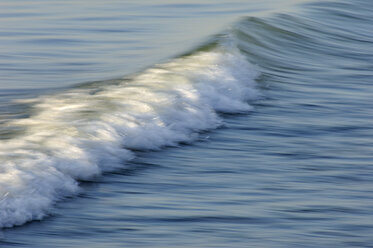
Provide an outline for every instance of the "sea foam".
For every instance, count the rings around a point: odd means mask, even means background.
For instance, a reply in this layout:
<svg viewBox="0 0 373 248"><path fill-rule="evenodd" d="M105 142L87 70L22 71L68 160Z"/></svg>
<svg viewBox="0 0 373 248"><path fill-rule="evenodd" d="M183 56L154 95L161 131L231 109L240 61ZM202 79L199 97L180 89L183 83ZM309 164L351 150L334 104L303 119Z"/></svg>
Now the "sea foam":
<svg viewBox="0 0 373 248"><path fill-rule="evenodd" d="M249 100L255 99L258 95L255 84L256 70L237 49L219 48L209 51L197 52L189 56L181 57L145 70L116 84L97 84L85 87L79 87L60 93L29 100L33 107L30 117L11 121L7 125L18 128L22 132L11 139L0 141L0 228L10 227L46 216L55 202L79 192L79 180L89 179L103 172L122 167L135 156L134 150L156 150L166 146L174 146L181 142L189 142L195 139L198 132L218 127L221 123L218 112L236 113L250 110Z"/></svg>

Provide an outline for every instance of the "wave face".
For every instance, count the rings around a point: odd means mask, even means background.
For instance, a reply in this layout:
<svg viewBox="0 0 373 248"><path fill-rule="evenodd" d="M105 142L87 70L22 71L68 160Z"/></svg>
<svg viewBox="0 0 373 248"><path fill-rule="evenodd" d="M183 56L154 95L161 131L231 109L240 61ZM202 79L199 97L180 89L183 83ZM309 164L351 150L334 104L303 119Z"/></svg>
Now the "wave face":
<svg viewBox="0 0 373 248"><path fill-rule="evenodd" d="M207 51L200 51L148 69L129 78L112 82L104 82L81 86L62 93L22 101L32 105L32 112L29 117L10 121L7 125L21 131L14 137L0 141L0 228L20 225L31 220L42 219L55 202L80 191L78 180L87 180L105 171L109 171L122 166L135 156L133 150L155 150L167 146L174 146L181 142L190 142L196 138L198 132L218 127L222 123L217 112L237 113L250 110L249 100L255 99L258 95L254 80L257 74L253 66L233 46L221 45Z"/></svg>

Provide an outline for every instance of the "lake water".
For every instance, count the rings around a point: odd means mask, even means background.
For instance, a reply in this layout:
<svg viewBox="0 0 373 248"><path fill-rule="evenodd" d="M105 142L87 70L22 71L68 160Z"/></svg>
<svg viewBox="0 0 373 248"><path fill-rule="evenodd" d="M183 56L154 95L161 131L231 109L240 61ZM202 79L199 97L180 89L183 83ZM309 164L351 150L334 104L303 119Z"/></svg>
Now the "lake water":
<svg viewBox="0 0 373 248"><path fill-rule="evenodd" d="M373 126L373 4L370 0L344 1L187 1L65 1L20 1L0 1L0 247L294 247L373 247Z"/></svg>

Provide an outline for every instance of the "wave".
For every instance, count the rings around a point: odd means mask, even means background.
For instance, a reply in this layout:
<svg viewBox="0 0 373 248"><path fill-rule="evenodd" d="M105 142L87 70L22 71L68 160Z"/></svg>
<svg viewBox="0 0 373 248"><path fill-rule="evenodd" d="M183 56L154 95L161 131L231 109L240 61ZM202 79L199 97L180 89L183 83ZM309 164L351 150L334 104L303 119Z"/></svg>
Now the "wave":
<svg viewBox="0 0 373 248"><path fill-rule="evenodd" d="M83 85L57 94L44 96L21 101L32 106L31 116L10 121L5 125L19 130L15 136L6 140L0 140L0 228L10 227L45 217L56 202L68 196L76 195L79 191L79 180L87 180L106 171L110 171L123 166L130 160L134 158L136 150L156 150L166 146L174 146L182 142L191 142L198 136L198 132L218 127L221 123L218 112L234 113L248 111L252 108L248 102L259 96L255 81L258 72L233 45L222 42L212 48L198 51L152 67L134 75L123 79Z"/></svg>
<svg viewBox="0 0 373 248"><path fill-rule="evenodd" d="M85 84L56 94L19 101L23 105L31 106L31 112L25 117L25 113L1 124L0 134L6 133L0 140L0 228L10 227L45 217L56 202L79 192L79 180L88 180L102 173L126 166L126 162L134 158L137 150L157 150L167 146L175 146L182 142L193 142L201 131L216 128L222 123L219 112L233 113L251 111L250 101L260 97L255 81L268 83L291 84L292 90L301 84L311 85L301 94L308 94L318 87L324 89L328 87L333 92L344 83L350 83L351 75L345 76L346 69L353 73L350 65L359 65L360 70L356 77L356 84L360 83L361 76L371 76L370 59L363 63L361 54L368 58L372 57L371 46L373 36L368 27L372 22L370 16L371 2L364 7L343 1L321 3L310 3L303 8L301 15L294 13L284 13L274 14L267 18L253 17L243 18L224 35L189 53L122 79ZM278 90L275 97L288 98L289 92ZM315 104L313 99L302 104ZM340 84L333 83L337 78Z"/></svg>

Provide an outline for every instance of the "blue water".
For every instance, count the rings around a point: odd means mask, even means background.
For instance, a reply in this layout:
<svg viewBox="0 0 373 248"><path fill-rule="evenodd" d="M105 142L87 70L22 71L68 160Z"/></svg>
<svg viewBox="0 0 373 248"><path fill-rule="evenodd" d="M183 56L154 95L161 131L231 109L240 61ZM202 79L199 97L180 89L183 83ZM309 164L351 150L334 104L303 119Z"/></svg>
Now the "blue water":
<svg viewBox="0 0 373 248"><path fill-rule="evenodd" d="M62 75L68 82L53 80L39 86L43 89L34 90L25 85L45 76L39 64L32 70L39 76L26 80L26 74L13 76L8 69L3 71L16 86L1 88L0 160L0 247L373 247L373 170L372 100L373 88L373 34L370 28L373 24L372 3L367 0L355 1L317 1L295 5L288 1L281 4L282 8L266 2L202 3L176 5L168 3L132 5L134 13L145 11L167 13L173 16L151 16L155 26L163 22L163 28L178 30L180 36L154 31L148 33L152 47L148 50L140 48L134 50L143 57L129 56L128 60L111 61L108 54L95 58L77 53L76 59L91 61L93 70L88 73L78 65L76 74L65 75L57 65L52 75ZM196 22L211 24L183 34L189 17ZM120 12L118 8L99 10L91 12L108 16ZM124 44L118 51L123 52L132 48ZM141 24L141 18L134 20L134 28ZM136 33L117 38L138 37ZM60 46L58 42L52 42L51 49ZM17 70L22 70L22 64L14 63ZM158 38L167 43L151 43ZM65 60L75 61L66 54ZM112 68L104 73L103 67ZM80 39L89 38L82 33ZM109 18L108 25L115 20Z"/></svg>

